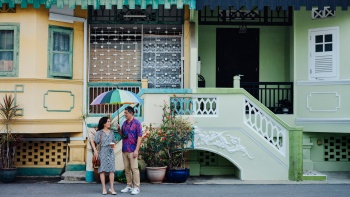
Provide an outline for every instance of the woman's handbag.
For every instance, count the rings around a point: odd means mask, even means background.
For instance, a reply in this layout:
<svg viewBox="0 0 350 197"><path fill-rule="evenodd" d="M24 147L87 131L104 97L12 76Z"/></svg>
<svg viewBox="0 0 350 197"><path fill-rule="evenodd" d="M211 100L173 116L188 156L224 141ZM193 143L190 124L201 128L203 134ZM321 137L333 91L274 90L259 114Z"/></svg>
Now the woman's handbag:
<svg viewBox="0 0 350 197"><path fill-rule="evenodd" d="M92 162L93 167L97 167L101 165L99 156L96 157L94 156L93 155ZM102 133L100 133L100 141L99 146L100 146L99 150L101 150L101 146L102 142L101 139L102 141Z"/></svg>

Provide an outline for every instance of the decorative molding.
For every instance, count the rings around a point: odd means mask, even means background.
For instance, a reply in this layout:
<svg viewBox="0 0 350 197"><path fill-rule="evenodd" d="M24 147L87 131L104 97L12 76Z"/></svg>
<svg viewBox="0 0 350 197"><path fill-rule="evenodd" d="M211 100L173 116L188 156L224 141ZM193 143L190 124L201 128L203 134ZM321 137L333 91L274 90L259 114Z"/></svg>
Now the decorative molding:
<svg viewBox="0 0 350 197"><path fill-rule="evenodd" d="M327 81L323 80L311 81L313 80L307 81L297 81L296 84L298 86L309 86L326 85L350 85L350 80L348 79L344 79L346 80L335 80Z"/></svg>
<svg viewBox="0 0 350 197"><path fill-rule="evenodd" d="M77 85L83 85L83 80L77 80L59 79L47 78L43 79L37 78L0 78L2 84L3 83L36 83L34 84L41 83L59 84Z"/></svg>
<svg viewBox="0 0 350 197"><path fill-rule="evenodd" d="M328 6L326 6L322 9L317 8L319 7L315 8L312 8L312 13L311 11L312 15L311 18L314 19L321 19L326 18L335 17L335 10L333 10Z"/></svg>
<svg viewBox="0 0 350 197"><path fill-rule="evenodd" d="M15 84L14 90L0 90L0 93L14 93L14 105L17 105L17 93L24 93L24 85ZM22 116L23 116L24 112L24 109L20 107L19 107L16 112L17 115Z"/></svg>
<svg viewBox="0 0 350 197"><path fill-rule="evenodd" d="M82 120L78 119L18 119L14 122L11 124L18 125L46 125L53 124L58 125L56 124L63 125L78 124L82 124Z"/></svg>
<svg viewBox="0 0 350 197"><path fill-rule="evenodd" d="M19 93L23 93L24 91L24 85L22 85L16 84L14 88L14 90L0 90L0 93L16 93L14 94Z"/></svg>
<svg viewBox="0 0 350 197"><path fill-rule="evenodd" d="M254 159L251 157L246 149L242 144L241 146L240 138L234 136L229 134L225 134L228 132L226 131L221 132L215 131L199 131L195 129L195 133L194 148L205 146L215 146L220 148L225 149L230 153L240 152L244 152L243 153L242 157L246 156L250 159Z"/></svg>
<svg viewBox="0 0 350 197"><path fill-rule="evenodd" d="M75 98L74 94L70 91L56 90L48 90L44 95L44 102L43 100L44 107L44 109L45 107L48 112L70 112L74 107L74 102ZM47 106L46 99L47 95L48 97L50 93L52 94L56 93L61 94L67 94L67 92L72 99L71 106L68 106L66 107L70 109L53 109L51 108L56 108L52 106ZM57 96L56 98L58 98ZM60 107L62 107L61 105ZM50 107L51 109L49 109Z"/></svg>
<svg viewBox="0 0 350 197"><path fill-rule="evenodd" d="M296 124L310 123L325 124L350 124L350 118L296 118Z"/></svg>
<svg viewBox="0 0 350 197"><path fill-rule="evenodd" d="M307 107L311 112L316 111L320 112L320 111L324 112L328 112L337 111L340 107L340 95L336 92L311 92L307 97ZM338 103L337 106L334 106L335 109L312 109L312 106L309 105L312 105L312 100L311 100L312 95L315 95L316 97L321 97L316 95L321 95L330 94L334 94L336 99L337 98ZM331 102L328 98L327 103L330 104L331 104ZM327 107L324 102L323 104L323 107ZM323 96L322 99L324 99L326 100ZM318 98L320 99L322 98ZM317 98L316 99L317 101Z"/></svg>
<svg viewBox="0 0 350 197"><path fill-rule="evenodd" d="M3 2L2 7L0 7L0 13L16 13L16 7L9 7L9 5L5 3L4 4Z"/></svg>

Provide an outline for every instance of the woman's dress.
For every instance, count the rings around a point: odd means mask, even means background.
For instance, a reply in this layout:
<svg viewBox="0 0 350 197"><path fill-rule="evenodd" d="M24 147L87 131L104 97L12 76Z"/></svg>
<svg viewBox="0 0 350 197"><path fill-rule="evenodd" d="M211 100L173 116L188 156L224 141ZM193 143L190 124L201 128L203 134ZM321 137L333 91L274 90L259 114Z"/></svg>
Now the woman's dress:
<svg viewBox="0 0 350 197"><path fill-rule="evenodd" d="M98 173L105 172L115 172L115 157L113 149L109 146L111 142L115 143L116 141L114 134L114 132L110 131L110 133L108 135L102 130L99 131L97 131L94 137L94 140L97 145L98 149L100 146L100 136L102 140L101 149L100 151L99 149L99 156L101 164L98 169Z"/></svg>

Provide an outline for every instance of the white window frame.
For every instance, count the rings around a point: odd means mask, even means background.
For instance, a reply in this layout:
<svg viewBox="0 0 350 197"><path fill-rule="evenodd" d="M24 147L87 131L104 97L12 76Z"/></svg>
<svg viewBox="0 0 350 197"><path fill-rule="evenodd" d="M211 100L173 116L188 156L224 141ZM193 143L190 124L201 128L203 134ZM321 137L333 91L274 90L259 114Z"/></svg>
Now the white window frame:
<svg viewBox="0 0 350 197"><path fill-rule="evenodd" d="M308 60L309 58L308 65L308 79L311 80L338 80L339 78L339 27L328 27L326 28L309 29L309 35L308 33L309 42L308 53L309 53ZM332 51L328 52L321 52L316 54L315 49L316 45L315 36L318 35L326 35L328 34L332 34L332 42L327 43L323 42L322 44L332 44ZM329 56L332 60L331 70L330 71L328 67L328 71L322 72L317 72L316 63L316 58L323 56ZM322 70L320 66L318 70ZM321 66L323 62L322 61Z"/></svg>

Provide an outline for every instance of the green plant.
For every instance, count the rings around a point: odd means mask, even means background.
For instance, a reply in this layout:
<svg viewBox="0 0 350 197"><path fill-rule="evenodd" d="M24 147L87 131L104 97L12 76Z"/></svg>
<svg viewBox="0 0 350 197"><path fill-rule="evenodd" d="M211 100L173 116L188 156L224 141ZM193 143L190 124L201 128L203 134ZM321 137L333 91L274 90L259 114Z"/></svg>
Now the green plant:
<svg viewBox="0 0 350 197"><path fill-rule="evenodd" d="M186 159L185 154L189 149L189 145L193 140L193 124L189 120L182 117L175 113L174 106L169 106L165 104L163 108L163 112L161 128L163 134L164 140L164 151L166 154L167 162L167 166L171 169L178 169L184 168L185 161Z"/></svg>
<svg viewBox="0 0 350 197"><path fill-rule="evenodd" d="M150 126L145 126L146 128L145 133L142 138L143 138L143 141L140 148L140 155L143 160L148 167L161 167L165 166L166 162L166 156L164 150L163 151L164 145L164 138L162 137L163 133L160 128L154 127L153 127L151 123Z"/></svg>
<svg viewBox="0 0 350 197"><path fill-rule="evenodd" d="M184 164L186 159L185 154L188 150L189 143L193 141L193 124L188 120L174 113L173 107L171 107L166 104L165 103L163 107L162 122L159 127L153 127L152 124L146 127L146 132L143 137L143 142L140 149L141 151L140 153L147 166L158 167L166 165L171 169L184 168Z"/></svg>
<svg viewBox="0 0 350 197"><path fill-rule="evenodd" d="M124 169L121 173L117 174L117 176L115 178L116 181L120 183L126 183L127 182L125 174L125 170Z"/></svg>
<svg viewBox="0 0 350 197"><path fill-rule="evenodd" d="M13 95L8 95L6 94L3 98L3 103L0 103L0 108L1 124L5 126L4 131L0 135L0 168L5 169L12 168L16 167L14 165L14 160L15 152L16 148L22 140L22 138L21 134L13 134L10 125L17 117L22 116L16 112L20 109L18 109L18 105L15 105L15 98L11 96Z"/></svg>

